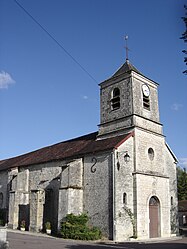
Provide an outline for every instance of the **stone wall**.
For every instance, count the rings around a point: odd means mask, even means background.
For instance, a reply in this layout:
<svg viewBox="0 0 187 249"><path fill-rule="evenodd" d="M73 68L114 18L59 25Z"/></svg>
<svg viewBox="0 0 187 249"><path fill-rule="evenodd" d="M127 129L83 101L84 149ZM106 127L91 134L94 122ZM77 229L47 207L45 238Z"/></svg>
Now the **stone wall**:
<svg viewBox="0 0 187 249"><path fill-rule="evenodd" d="M110 82L106 82L102 84L101 85L101 92L100 98L101 102L100 105L101 109L100 118L101 124L109 122L125 116L128 116L132 114L132 98L130 82L130 78L128 76L125 80L125 78L116 80ZM120 108L115 111L111 109L111 104L112 92L116 87L119 88L120 92L121 103Z"/></svg>
<svg viewBox="0 0 187 249"><path fill-rule="evenodd" d="M1 197L0 202L0 209L4 209L8 207L7 202L8 201L7 198L8 198L7 193L7 189L8 175L7 171L3 171L3 173L1 170L0 175L0 196L1 194L0 199Z"/></svg>
<svg viewBox="0 0 187 249"><path fill-rule="evenodd" d="M126 76L121 78L115 79L111 79L102 83L100 86L101 86L100 95L100 117L99 136L112 132L117 132L128 127L132 126L132 116L131 118L132 112L132 94L130 76L127 74ZM114 88L118 88L120 91L120 108L115 110L112 109L111 106L112 93L114 89Z"/></svg>
<svg viewBox="0 0 187 249"><path fill-rule="evenodd" d="M135 129L135 140L136 162L134 176L134 181L136 182L135 191L136 194L137 224L138 237L143 238L149 237L149 201L152 196L156 196L160 203L160 237L167 237L171 235L171 222L170 218L171 202L171 194L173 197L174 202L176 206L176 167L174 163L174 159L172 155L168 150L165 144L165 140L163 136L138 129ZM150 148L152 149L152 154L148 153ZM173 184L175 180L175 184Z"/></svg>
<svg viewBox="0 0 187 249"><path fill-rule="evenodd" d="M136 128L134 137L131 137L118 148L115 154L115 167L114 176L115 180L114 187L115 197L114 208L115 212L114 221L114 240L121 241L128 239L133 236L134 231L139 239L146 239L150 237L149 230L149 201L152 196L156 196L159 201L159 211L160 209L159 223L160 229L159 236L164 237L170 237L172 232L176 234L176 230L171 227L177 227L176 216L177 201L176 174L176 170L175 159L165 144L165 140L162 135L151 133L141 129ZM127 151L131 160L127 163L124 162L124 156ZM149 155L149 148L152 148L153 154ZM173 204L171 205L171 196Z"/></svg>
<svg viewBox="0 0 187 249"><path fill-rule="evenodd" d="M149 131L139 129L135 129L135 143L136 157L136 161L135 170L137 171L151 173L159 174L164 175L165 173L165 158L164 154L166 149L165 145L165 141L163 136L148 132ZM149 149L152 148L153 152L152 158L149 154Z"/></svg>
<svg viewBox="0 0 187 249"><path fill-rule="evenodd" d="M159 118L158 99L157 84L156 84L152 81L146 78L136 74L137 73L132 73L133 77L132 78L133 106L133 113L140 116L151 120L158 123L159 122ZM150 109L149 111L145 111L145 108L143 108L143 100L142 85L146 83L149 87L150 91Z"/></svg>
<svg viewBox="0 0 187 249"><path fill-rule="evenodd" d="M138 238L143 239L149 238L149 201L152 196L157 196L160 203L160 208L159 206L160 212L160 237L168 237L171 235L170 228L170 212L169 185L169 179L167 178L141 174L137 174L134 176L136 183L136 194L137 222L137 234Z"/></svg>
<svg viewBox="0 0 187 249"><path fill-rule="evenodd" d="M44 215L45 199L45 194L48 189L53 189L54 193L52 202L54 202L58 208L58 200L57 202L60 178L61 168L59 162L51 162L53 163L48 163L29 166L25 167L21 167L16 169L11 170L8 175L9 195L9 227L15 229L19 227L22 220L26 220L26 229L29 229L33 231L38 231L42 230L44 225L45 219ZM51 221L53 224L53 218L55 216L57 220L58 212L57 208L54 208L49 211L53 213L53 217L51 217ZM55 222L54 226L57 226L57 222Z"/></svg>
<svg viewBox="0 0 187 249"><path fill-rule="evenodd" d="M169 182L170 200L170 214L171 226L171 230L172 234L178 234L179 230L178 232L178 204L177 185L177 174L176 169L177 165L176 162L176 158L173 157L175 156L171 156L171 151L167 144L166 146L165 155L165 166L166 164L165 170L165 174L169 176L170 181Z"/></svg>
<svg viewBox="0 0 187 249"><path fill-rule="evenodd" d="M112 205L113 201L112 190L112 156L110 152L109 153L95 154L88 156L84 157L84 191L83 195L84 199L83 204L83 211L88 213L88 215L90 218L90 224L98 227L102 230L103 234L107 237L112 238L113 232L113 221L112 223L113 215L113 209Z"/></svg>
<svg viewBox="0 0 187 249"><path fill-rule="evenodd" d="M61 183L59 191L58 218L58 222L60 225L60 221L68 214L73 213L76 215L81 214L83 211L83 162L81 157L80 159L76 159L64 164L62 168L61 177Z"/></svg>
<svg viewBox="0 0 187 249"><path fill-rule="evenodd" d="M114 185L114 191L115 195L114 208L115 212L114 221L115 226L114 237L115 241L123 241L133 236L133 228L135 219L134 214L134 194L133 187L134 183L133 182L134 162L134 147L133 145L134 141L134 137L131 137L126 141L117 149L115 153L114 176L115 180ZM125 163L124 156L127 152L130 157L130 161Z"/></svg>

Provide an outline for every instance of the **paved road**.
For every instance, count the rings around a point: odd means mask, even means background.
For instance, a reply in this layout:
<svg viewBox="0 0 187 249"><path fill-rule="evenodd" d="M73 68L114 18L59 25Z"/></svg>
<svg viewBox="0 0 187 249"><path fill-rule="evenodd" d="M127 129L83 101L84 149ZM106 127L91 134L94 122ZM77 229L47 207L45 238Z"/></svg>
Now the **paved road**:
<svg viewBox="0 0 187 249"><path fill-rule="evenodd" d="M84 242L59 239L60 238L55 238L47 236L40 236L27 233L22 233L8 232L8 239L10 247L10 249L111 249L159 249L187 249L187 238L185 238L177 240L173 240L165 242L155 243L123 243L113 244L115 243L108 244Z"/></svg>

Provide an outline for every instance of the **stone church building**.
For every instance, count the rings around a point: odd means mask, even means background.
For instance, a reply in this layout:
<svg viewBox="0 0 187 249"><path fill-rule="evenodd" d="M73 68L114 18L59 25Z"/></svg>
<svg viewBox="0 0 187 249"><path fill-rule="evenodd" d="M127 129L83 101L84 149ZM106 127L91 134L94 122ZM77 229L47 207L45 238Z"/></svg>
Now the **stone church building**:
<svg viewBox="0 0 187 249"><path fill-rule="evenodd" d="M18 229L22 220L26 221L26 229L32 231L41 231L46 221L51 221L53 233L58 231L60 222L68 213L80 214L86 212L90 219L90 224L99 227L102 231L104 236L115 241L125 241L132 237L143 239L173 236L177 231L177 201L176 168L177 159L165 141L159 117L158 92L158 84L141 73L127 60L110 78L99 84L100 88L100 122L98 131L90 134L56 144L16 157L0 161L0 210L6 214L5 218L9 228Z"/></svg>

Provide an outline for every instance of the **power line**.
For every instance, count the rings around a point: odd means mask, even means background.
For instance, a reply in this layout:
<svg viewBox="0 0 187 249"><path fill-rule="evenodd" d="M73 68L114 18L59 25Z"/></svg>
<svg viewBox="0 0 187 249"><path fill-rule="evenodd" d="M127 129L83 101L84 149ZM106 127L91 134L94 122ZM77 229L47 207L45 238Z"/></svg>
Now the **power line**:
<svg viewBox="0 0 187 249"><path fill-rule="evenodd" d="M96 79L79 63L63 46L63 45L58 42L47 30L47 29L42 26L26 9L16 0L13 1L30 17L44 32L59 46L73 61L88 75L94 82L98 83Z"/></svg>

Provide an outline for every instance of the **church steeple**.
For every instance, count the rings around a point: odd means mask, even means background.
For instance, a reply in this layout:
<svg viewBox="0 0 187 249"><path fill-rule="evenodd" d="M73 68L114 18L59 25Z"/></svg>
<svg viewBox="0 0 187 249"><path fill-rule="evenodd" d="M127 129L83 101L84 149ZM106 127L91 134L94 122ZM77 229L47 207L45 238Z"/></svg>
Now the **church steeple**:
<svg viewBox="0 0 187 249"><path fill-rule="evenodd" d="M126 62L113 74L112 78L115 77L119 76L123 74L130 73L132 71L133 71L139 74L142 74L137 68L130 63L128 59L126 59Z"/></svg>
<svg viewBox="0 0 187 249"><path fill-rule="evenodd" d="M149 129L150 131L162 134L162 131L159 119L158 96L157 90L158 84L146 77L134 66L126 59L125 63L108 79L101 83L100 84L100 115L99 136L100 138L114 136L129 132L131 130L135 127L140 127L143 129Z"/></svg>

